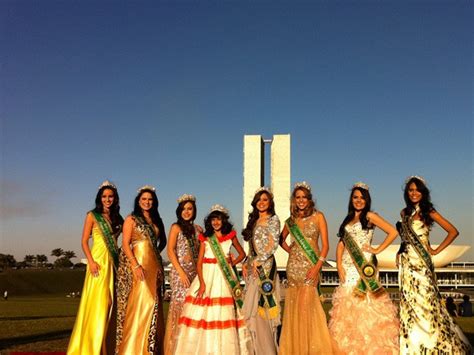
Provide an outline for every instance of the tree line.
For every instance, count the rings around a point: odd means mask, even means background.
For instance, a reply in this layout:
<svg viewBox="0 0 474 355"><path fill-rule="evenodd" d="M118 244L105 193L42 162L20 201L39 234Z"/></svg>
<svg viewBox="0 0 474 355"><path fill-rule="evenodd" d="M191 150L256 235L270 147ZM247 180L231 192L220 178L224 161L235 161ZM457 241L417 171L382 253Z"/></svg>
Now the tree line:
<svg viewBox="0 0 474 355"><path fill-rule="evenodd" d="M70 259L77 257L74 251L66 250L66 251L61 248L56 248L51 251L51 256L56 257L56 260L52 263L48 261L48 257L44 254L37 254L35 255L31 254L25 255L23 261L17 261L13 255L9 254L0 254L0 270L10 268L59 268L70 267L75 266ZM76 264L78 267L81 264Z"/></svg>

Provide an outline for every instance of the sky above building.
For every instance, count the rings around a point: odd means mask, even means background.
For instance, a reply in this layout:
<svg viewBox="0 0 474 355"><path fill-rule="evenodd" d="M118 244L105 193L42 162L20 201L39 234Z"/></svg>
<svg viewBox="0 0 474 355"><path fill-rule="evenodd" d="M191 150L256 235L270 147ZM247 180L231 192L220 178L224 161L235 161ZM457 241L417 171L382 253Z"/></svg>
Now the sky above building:
<svg viewBox="0 0 474 355"><path fill-rule="evenodd" d="M81 258L80 237L86 212L92 208L99 183L110 178L119 188L122 215L130 213L137 188L147 183L156 186L166 229L175 221L176 198L185 192L197 195L199 224L214 202L228 206L237 231L242 229L243 135L260 134L269 139L275 134L291 134L292 183L306 179L312 186L319 210L324 211L329 225L331 257L335 256L337 229L346 213L350 189L354 182L363 181L370 185L374 210L394 224L403 205L402 189L405 178L415 173L427 179L435 207L461 231L455 243L473 245L473 170L472 83L473 4L469 1L142 1L4 1L0 2L1 68L0 90L1 142L1 206L0 253L12 254L21 261L25 254L49 254L54 247L75 251ZM440 227L433 228L432 242L437 245L444 236ZM463 260L474 260L472 248ZM375 243L381 242L383 235L377 232Z"/></svg>

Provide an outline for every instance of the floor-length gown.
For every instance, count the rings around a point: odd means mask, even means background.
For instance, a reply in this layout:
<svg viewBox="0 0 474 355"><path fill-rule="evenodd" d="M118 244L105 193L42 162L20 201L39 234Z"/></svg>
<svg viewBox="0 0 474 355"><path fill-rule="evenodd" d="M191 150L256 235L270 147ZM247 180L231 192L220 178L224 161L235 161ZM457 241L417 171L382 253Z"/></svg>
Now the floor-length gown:
<svg viewBox="0 0 474 355"><path fill-rule="evenodd" d="M285 304L279 348L279 354L287 355L300 354L333 354L333 343L327 325L327 319L318 294L316 283L310 280L306 280L306 275L308 271L313 265L305 255L301 247L295 241L291 244L287 268L288 287L285 293ZM317 255L319 255L318 241L319 233L318 227L311 217L302 218L299 226L304 236Z"/></svg>
<svg viewBox="0 0 474 355"><path fill-rule="evenodd" d="M182 282L176 269L171 264L170 277L171 296L168 311L164 346L166 355L172 354L175 347L178 330L178 322L181 314L185 299L186 293L189 287L186 287ZM197 275L196 269L197 261L191 248L191 245L184 234L180 231L177 236L175 252L179 263L191 283ZM199 248L199 240L194 236L196 248Z"/></svg>
<svg viewBox="0 0 474 355"><path fill-rule="evenodd" d="M178 337L174 353L179 355L198 354L230 355L249 354L251 343L251 338L240 310L236 305L230 289L218 264L207 238L201 235L200 239L205 245L205 251L203 261L202 271L206 289L202 299L195 298L200 287L200 281L196 276L186 295L185 302L179 322ZM229 254L233 239L236 234L232 232L217 239L225 255Z"/></svg>
<svg viewBox="0 0 474 355"><path fill-rule="evenodd" d="M398 311L386 292L382 292L375 295L368 291L365 295L355 295L354 290L359 282L360 276L349 253L345 247L342 257L342 266L345 272L345 282L335 289L332 300L333 306L330 312L331 318L329 324L330 333L337 344L339 351L344 354L371 354L375 355L382 354L399 354L399 330ZM361 249L366 245L371 245L374 229L362 229L361 222L357 222L352 225L346 225L345 230ZM365 259L370 260L372 255L370 252L363 252Z"/></svg>
<svg viewBox="0 0 474 355"><path fill-rule="evenodd" d="M448 313L446 308L441 302L441 298L434 273L428 268L415 250L412 245L406 244L406 252L401 254L400 263L400 354L469 354L472 350L467 339ZM412 220L411 226L425 248L429 245L429 228L420 220Z"/></svg>
<svg viewBox="0 0 474 355"><path fill-rule="evenodd" d="M275 274L273 298L276 304L275 310L276 315L270 315L267 307L260 307L266 314L259 314L259 301L262 296L260 289L261 278L253 274L252 267L254 260L261 265L266 276L269 276L274 260L274 254L279 246L280 223L277 214L268 219L267 223L255 226L253 232L253 236L250 242L255 255L249 255L247 264L248 266L248 276L245 281L246 285L243 310L246 323L251 333L254 353L258 355L268 355L278 353L277 332L278 327L281 323L280 300L280 285L278 274Z"/></svg>
<svg viewBox="0 0 474 355"><path fill-rule="evenodd" d="M86 272L79 308L67 351L68 355L79 354L106 354L106 348L105 347L107 330L111 315L114 291L114 264L101 231L95 222L92 231L93 245L91 249L91 254L94 260L100 267L99 273L97 277L92 276L88 269Z"/></svg>
<svg viewBox="0 0 474 355"><path fill-rule="evenodd" d="M146 224L141 218L134 217L135 223L132 231L131 242L133 253L138 263L144 269L145 281L138 280L131 276L131 268L123 252L121 256L117 289L119 301L118 307L117 350L118 354L130 355L135 354L163 354L164 325L163 316L163 306L160 290L163 279L163 270L161 260L150 237L150 233L153 233L150 225Z"/></svg>

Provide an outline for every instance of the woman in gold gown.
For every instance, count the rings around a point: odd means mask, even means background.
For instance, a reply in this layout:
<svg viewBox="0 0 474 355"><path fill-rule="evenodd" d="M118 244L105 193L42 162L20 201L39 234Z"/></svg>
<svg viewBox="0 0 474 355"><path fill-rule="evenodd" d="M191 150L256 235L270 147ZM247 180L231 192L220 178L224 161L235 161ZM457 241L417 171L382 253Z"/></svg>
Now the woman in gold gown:
<svg viewBox="0 0 474 355"><path fill-rule="evenodd" d="M106 336L112 311L112 305L114 301L114 266L118 266L118 250L116 242L122 228L123 220L119 212L119 197L115 185L108 181L104 181L100 186L95 201L96 207L87 213L82 234L82 248L88 260L88 264L80 304L75 323L68 347L67 354L71 355L92 354L106 354ZM89 240L92 234L93 246L89 249Z"/></svg>
<svg viewBox="0 0 474 355"><path fill-rule="evenodd" d="M333 354L333 342L329 332L325 313L322 307L318 291L320 271L329 249L327 225L323 213L315 209L315 204L312 198L311 187L305 182L296 184L291 197L291 216L286 222L281 235L281 244L284 250L289 253L287 268L288 288L286 289L284 314L278 354ZM293 241L290 245L286 243L286 237L291 233ZM318 240L320 236L322 246L319 250Z"/></svg>
<svg viewBox="0 0 474 355"><path fill-rule="evenodd" d="M158 211L158 200L153 186L144 186L138 190L133 213L125 219L123 230L123 239L117 288L118 307L117 324L117 336L116 353L128 355L153 354L162 354L164 332L163 309L161 288L164 274L160 254L166 244L166 237L162 220Z"/></svg>

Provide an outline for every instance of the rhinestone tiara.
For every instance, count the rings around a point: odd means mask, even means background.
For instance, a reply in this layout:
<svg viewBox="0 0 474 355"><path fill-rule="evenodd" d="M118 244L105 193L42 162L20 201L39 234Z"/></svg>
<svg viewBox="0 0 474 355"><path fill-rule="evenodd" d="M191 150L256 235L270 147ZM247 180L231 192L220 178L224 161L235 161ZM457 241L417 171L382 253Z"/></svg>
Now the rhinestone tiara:
<svg viewBox="0 0 474 355"><path fill-rule="evenodd" d="M414 178L422 182L426 185L426 182L424 178L420 176L416 175L412 175L408 177L405 180L405 184L407 184L410 180Z"/></svg>
<svg viewBox="0 0 474 355"><path fill-rule="evenodd" d="M228 216L229 215L229 211L223 206L219 204L216 204L211 206L210 213L215 212L213 211L218 211L222 213L223 213Z"/></svg>
<svg viewBox="0 0 474 355"><path fill-rule="evenodd" d="M185 201L191 201L195 202L196 200L195 196L194 196L190 194L182 194L177 200L178 203L181 203Z"/></svg>
<svg viewBox="0 0 474 355"><path fill-rule="evenodd" d="M144 190L150 190L154 192L156 191L155 187L150 185L145 185L143 186L139 188L138 187L137 193L139 193L143 191Z"/></svg>
<svg viewBox="0 0 474 355"><path fill-rule="evenodd" d="M301 181L303 182L299 182L295 183L294 188L295 189L302 187L308 189L306 190L311 191L311 186L305 181Z"/></svg>
<svg viewBox="0 0 474 355"><path fill-rule="evenodd" d="M352 189L357 188L361 188L366 190L369 191L369 186L366 184L362 182L356 182L352 187Z"/></svg>
<svg viewBox="0 0 474 355"><path fill-rule="evenodd" d="M117 189L115 185L110 181L108 180L106 180L102 182L98 188L99 191L102 188L106 187L110 187L116 189Z"/></svg>
<svg viewBox="0 0 474 355"><path fill-rule="evenodd" d="M273 196L273 194L270 188L266 186L263 186L259 188L255 191L254 195L256 195L256 194L261 192L264 191L268 193L272 196Z"/></svg>

